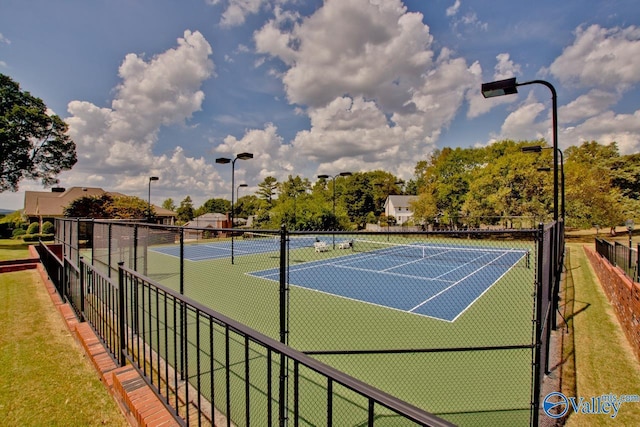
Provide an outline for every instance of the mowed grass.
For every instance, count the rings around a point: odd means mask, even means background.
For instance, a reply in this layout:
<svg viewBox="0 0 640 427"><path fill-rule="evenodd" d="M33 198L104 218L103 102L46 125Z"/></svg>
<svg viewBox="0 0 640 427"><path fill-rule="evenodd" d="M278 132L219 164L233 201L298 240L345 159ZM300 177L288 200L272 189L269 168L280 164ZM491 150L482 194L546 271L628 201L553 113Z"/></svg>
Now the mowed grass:
<svg viewBox="0 0 640 427"><path fill-rule="evenodd" d="M96 426L100 425L127 426L127 422L113 399L99 379L97 373L71 335L59 314L53 305L42 282L35 270L0 274L0 388L0 417L3 426Z"/></svg>
<svg viewBox="0 0 640 427"><path fill-rule="evenodd" d="M0 239L0 261L14 260L19 259L24 259L29 257L29 252L28 248L29 244L20 239L19 240L7 239Z"/></svg>
<svg viewBox="0 0 640 427"><path fill-rule="evenodd" d="M567 244L569 262L567 266L574 289L573 312L570 316L573 323L576 379L575 377L576 395L588 399L611 393L617 395L640 395L640 364L634 354L623 332L613 309L600 285L581 244ZM617 416L613 419L608 415L571 414L565 424L570 427L581 426L638 425L640 418L640 403L623 403Z"/></svg>

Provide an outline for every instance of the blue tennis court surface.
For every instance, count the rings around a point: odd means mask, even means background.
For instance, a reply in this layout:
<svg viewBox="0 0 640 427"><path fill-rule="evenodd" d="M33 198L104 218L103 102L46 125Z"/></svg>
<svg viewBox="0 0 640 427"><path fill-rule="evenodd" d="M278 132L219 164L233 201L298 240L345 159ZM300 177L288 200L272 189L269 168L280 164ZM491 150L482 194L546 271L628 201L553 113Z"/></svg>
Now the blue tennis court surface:
<svg viewBox="0 0 640 427"><path fill-rule="evenodd" d="M389 252L385 249L371 251L290 266L289 271L289 284L296 286L363 302L452 322L463 313L505 274L527 255L527 251L512 249L447 248L434 246L425 250L426 246L419 246L410 254ZM278 268L250 273L254 276L276 281L280 278Z"/></svg>

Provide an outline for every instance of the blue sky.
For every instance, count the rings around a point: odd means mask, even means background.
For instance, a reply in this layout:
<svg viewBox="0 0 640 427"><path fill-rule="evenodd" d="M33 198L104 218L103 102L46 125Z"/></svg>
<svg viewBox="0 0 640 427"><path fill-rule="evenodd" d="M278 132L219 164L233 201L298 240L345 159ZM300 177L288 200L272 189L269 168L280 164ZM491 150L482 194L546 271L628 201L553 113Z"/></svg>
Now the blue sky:
<svg viewBox="0 0 640 427"><path fill-rule="evenodd" d="M0 0L0 72L13 78L68 122L80 159L72 171L60 174L60 186L94 186L146 198L149 175L161 177L153 186L152 203L159 204L170 196L177 204L189 194L197 207L211 197L231 198L231 166L215 164L215 159L247 151L254 153L254 160L235 162L235 182L250 185L241 195L251 193L269 175L282 180L291 174L315 180L316 175L383 169L410 180L417 161L426 159L436 148L482 146L499 139L550 139L550 91L542 85L521 86L520 94L487 100L480 95L480 83L514 76L521 82L542 78L553 84L558 93L560 149L592 139L605 144L616 140L623 155L640 151L640 4L635 0L538 1L534 4L499 0L313 0L64 0ZM44 190L38 183L22 182L19 193L0 193L0 208L21 209L25 190Z"/></svg>

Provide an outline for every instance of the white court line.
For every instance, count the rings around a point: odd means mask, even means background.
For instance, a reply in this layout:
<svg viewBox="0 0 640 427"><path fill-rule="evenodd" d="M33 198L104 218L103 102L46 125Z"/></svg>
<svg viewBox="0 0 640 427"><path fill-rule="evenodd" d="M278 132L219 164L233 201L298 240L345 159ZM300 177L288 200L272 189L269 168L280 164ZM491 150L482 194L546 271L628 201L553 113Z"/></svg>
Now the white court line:
<svg viewBox="0 0 640 427"><path fill-rule="evenodd" d="M463 281L492 264L496 261L509 253L513 251L508 251L491 261L491 263L486 264L475 270L466 276L439 292L429 298L418 305L409 310L410 313L427 303L441 295L441 294L458 285ZM481 257L477 257L463 265L469 264ZM492 283L487 289L494 285ZM513 266L506 270L509 271ZM503 277L506 271L501 277ZM512 265L517 264L517 262ZM494 283L498 281L496 280ZM484 294L485 290L482 294Z"/></svg>

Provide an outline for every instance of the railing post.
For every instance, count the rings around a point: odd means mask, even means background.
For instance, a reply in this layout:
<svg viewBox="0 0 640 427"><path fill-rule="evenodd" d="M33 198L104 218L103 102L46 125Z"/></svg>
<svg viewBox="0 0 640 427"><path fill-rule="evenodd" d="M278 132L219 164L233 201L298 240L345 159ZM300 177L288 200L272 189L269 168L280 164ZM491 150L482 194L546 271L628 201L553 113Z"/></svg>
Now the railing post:
<svg viewBox="0 0 640 427"><path fill-rule="evenodd" d="M84 321L86 320L84 315L85 305L85 294L84 290L85 286L85 276L84 257L81 256L79 259L79 273L80 279L79 277L80 305L80 310L81 320Z"/></svg>
<svg viewBox="0 0 640 427"><path fill-rule="evenodd" d="M137 257L138 237L138 226L136 223L134 226L133 251L133 259L131 264L134 271L138 272L137 265Z"/></svg>
<svg viewBox="0 0 640 427"><path fill-rule="evenodd" d="M119 362L121 367L126 365L126 341L125 316L126 312L125 301L125 296L124 287L125 289L124 271L123 266L125 262L121 261L118 264L118 308L119 330L119 341L120 351L118 352L119 356Z"/></svg>
<svg viewBox="0 0 640 427"><path fill-rule="evenodd" d="M107 271L107 275L110 279L111 277L111 271L112 265L111 267L112 251L112 225L110 222L108 225L108 246L107 262L108 266Z"/></svg>
<svg viewBox="0 0 640 427"><path fill-rule="evenodd" d="M535 285L536 289L535 334L534 351L534 371L532 413L532 426L538 426L540 404L542 361L542 346L541 339L543 324L543 304L545 297L543 290L543 282L544 234L544 225L540 223L538 229L537 268L536 281Z"/></svg>
<svg viewBox="0 0 640 427"><path fill-rule="evenodd" d="M280 238L280 292L280 342L286 345L288 340L287 309L287 255L287 232L285 224L281 225ZM287 391L288 387L287 382L287 359L285 355L281 353L280 362L279 395L279 425L283 427L287 425Z"/></svg>

